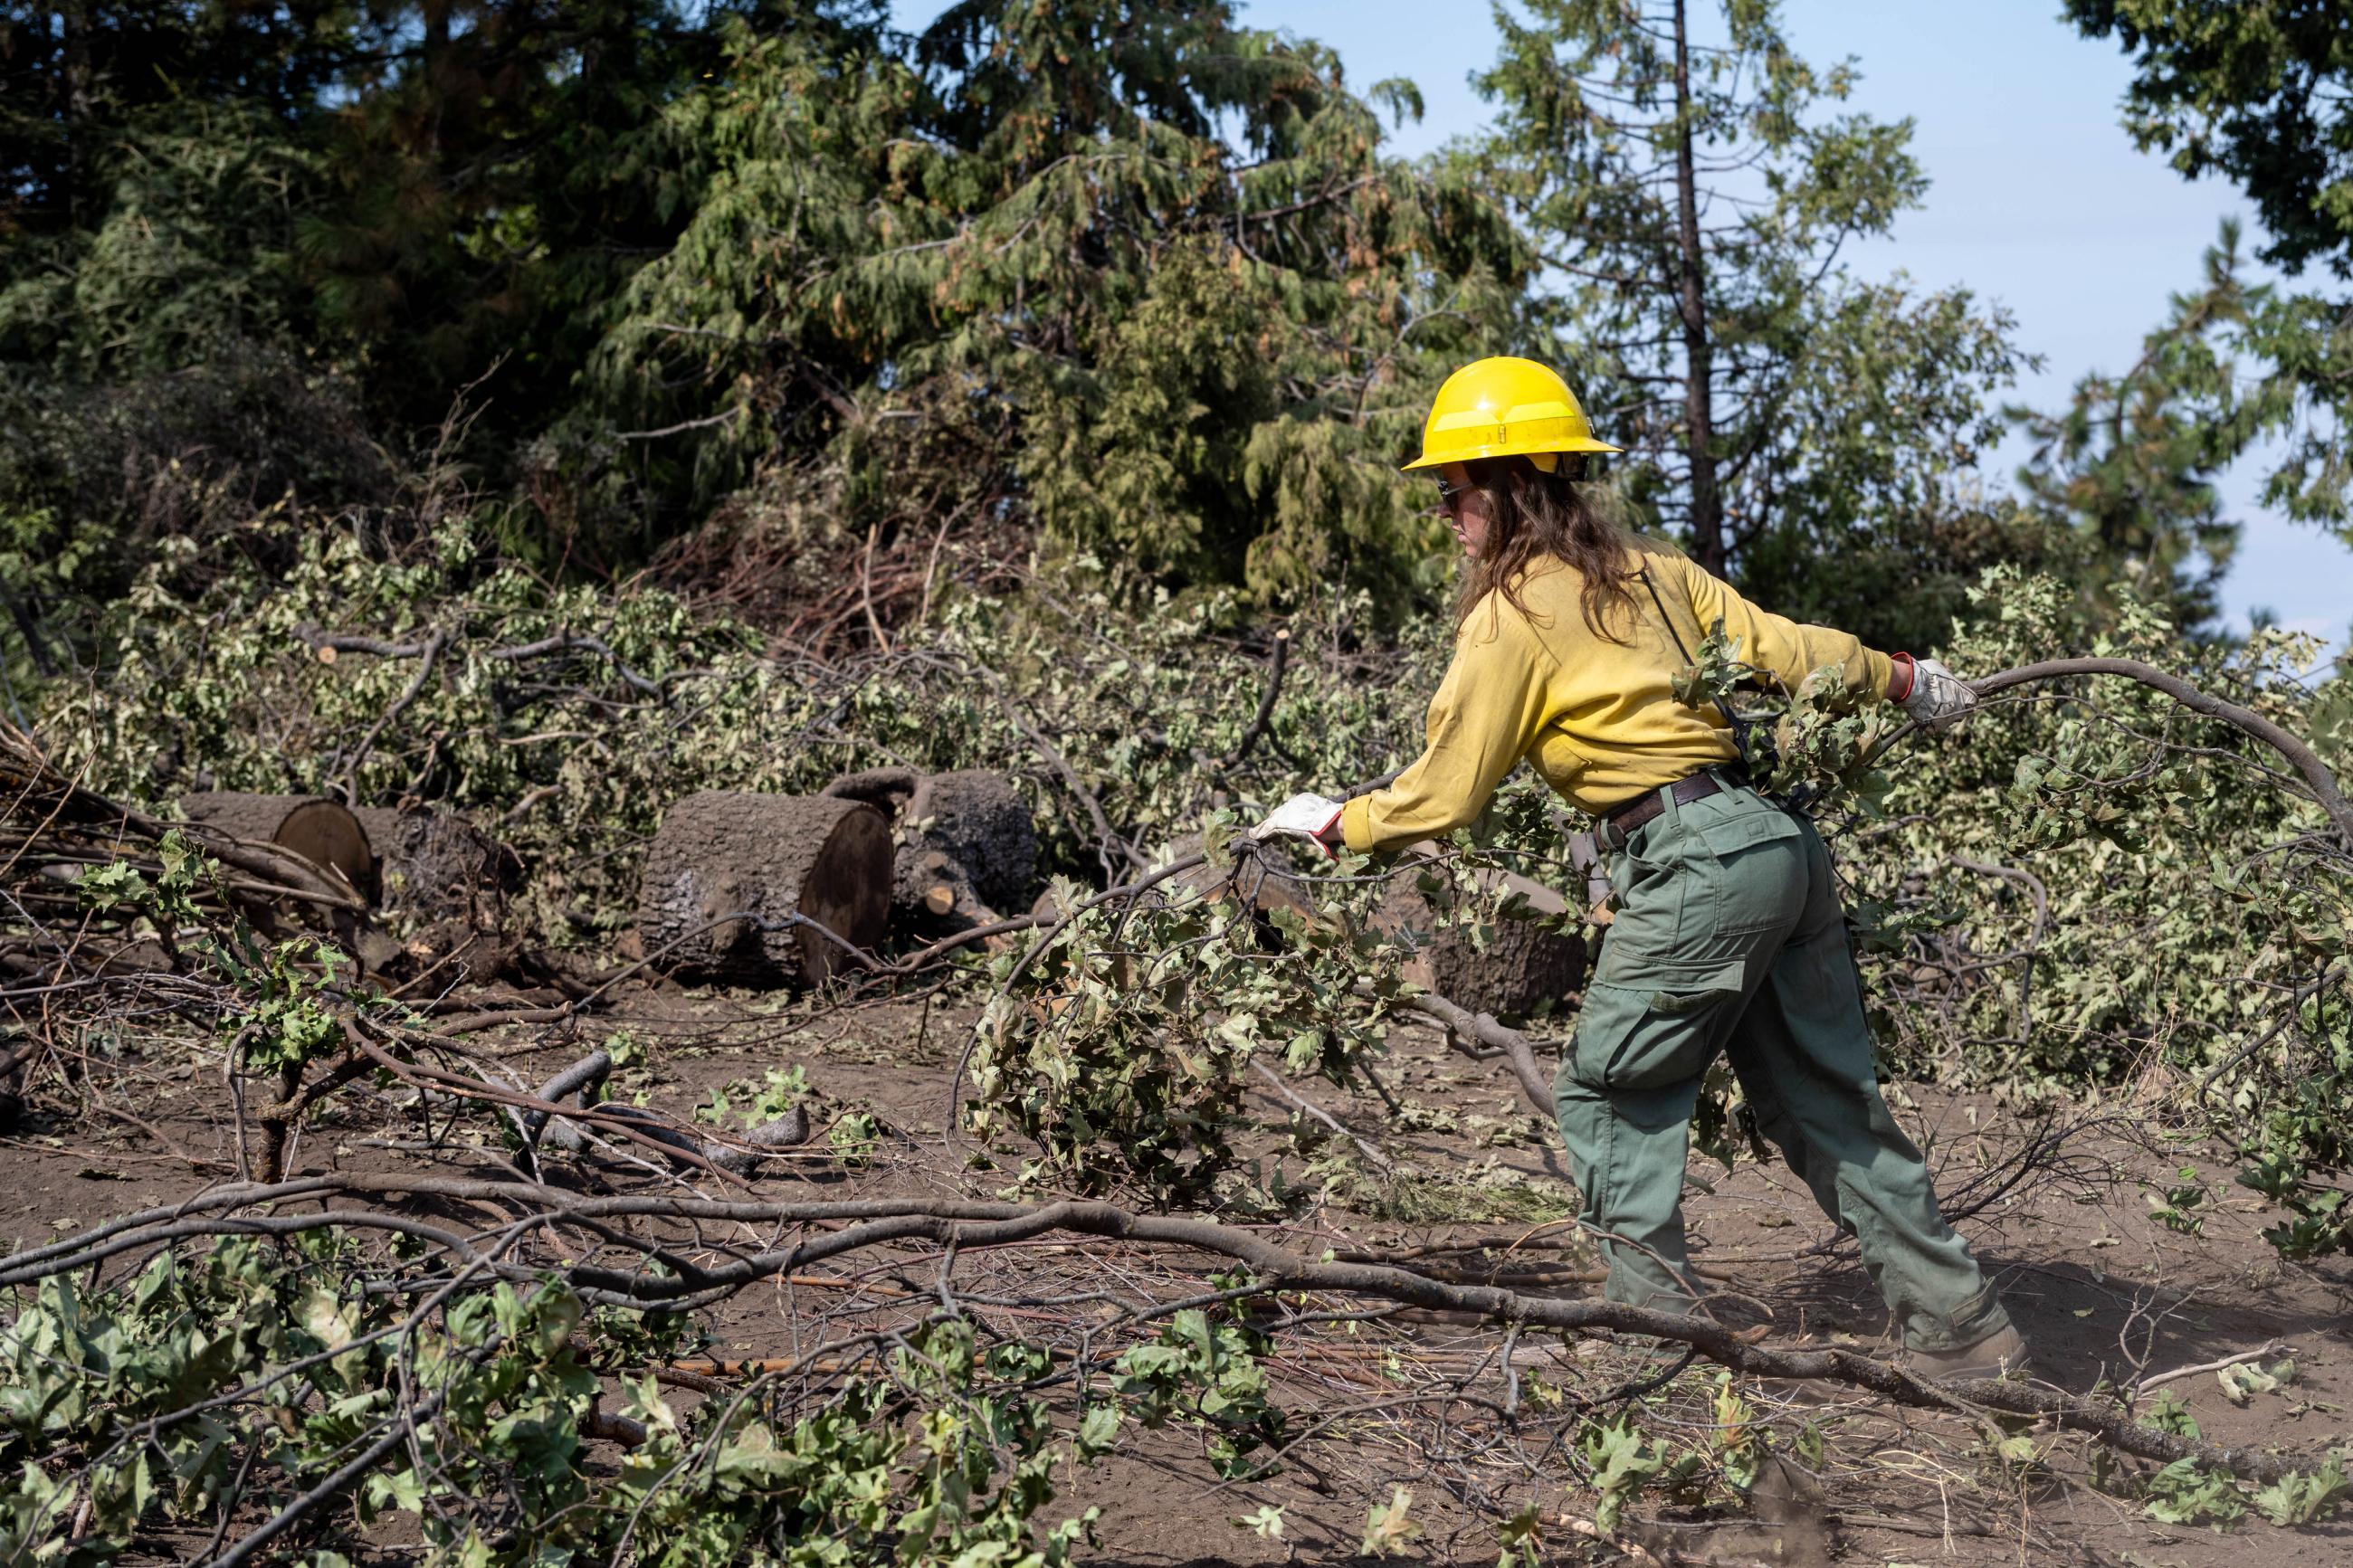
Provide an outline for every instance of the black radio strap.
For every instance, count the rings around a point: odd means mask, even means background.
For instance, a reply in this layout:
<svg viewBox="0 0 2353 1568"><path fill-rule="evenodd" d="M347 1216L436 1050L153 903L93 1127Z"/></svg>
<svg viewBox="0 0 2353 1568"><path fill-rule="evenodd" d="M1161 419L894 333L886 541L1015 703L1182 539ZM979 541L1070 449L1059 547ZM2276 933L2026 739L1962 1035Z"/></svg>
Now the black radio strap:
<svg viewBox="0 0 2353 1568"><path fill-rule="evenodd" d="M1740 717L1721 699L1713 699L1733 736L1744 770L1755 773L1749 767L1751 751L1749 741L1752 722ZM1652 600L1666 630L1687 666L1695 666L1696 661L1683 643L1646 568L1639 568L1637 573Z"/></svg>

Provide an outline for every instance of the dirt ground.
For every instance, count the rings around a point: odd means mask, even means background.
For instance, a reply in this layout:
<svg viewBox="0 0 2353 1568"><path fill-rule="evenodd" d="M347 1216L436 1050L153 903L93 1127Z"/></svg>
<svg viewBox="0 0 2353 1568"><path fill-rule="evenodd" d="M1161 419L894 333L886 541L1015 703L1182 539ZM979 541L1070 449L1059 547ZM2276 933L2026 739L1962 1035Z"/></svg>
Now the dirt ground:
<svg viewBox="0 0 2353 1568"><path fill-rule="evenodd" d="M1930 1154L1945 1194L2034 1348L2039 1376L2067 1391L2161 1379L2211 1441L2315 1455L2353 1438L2353 1267L2283 1265L2259 1235L2264 1205L2229 1182L2225 1153L2149 1123L2127 1103L2026 1108L1896 1085L1890 1099ZM1651 1345L1522 1337L1512 1356L1527 1417L1508 1439L1493 1414L1506 1384L1493 1327L1406 1316L1284 1338L1271 1365L1295 1433L1316 1428L1267 1479L1219 1485L1190 1431L1155 1432L1072 1482L1042 1518L1101 1507L1100 1542L1086 1560L1113 1565L1356 1562L1370 1509L1407 1489L1415 1533L1391 1561L1488 1565L1498 1559L1494 1519L1534 1508L1548 1563L1614 1560L1573 1530L1593 1506L1537 1409L1544 1387L1601 1386L1657 1366ZM2133 1500L2094 1487L2087 1439L2036 1432L2040 1463L2007 1466L1989 1458L1990 1424L1902 1409L1847 1389L1751 1383L1739 1391L1789 1456L1820 1435L1819 1472L1792 1462L1758 1491L1757 1518L1639 1501L1620 1535L1628 1560L1665 1563L2094 1563L2141 1568L2353 1563L2353 1521L2281 1531L2251 1513L2229 1532L2158 1523ZM814 1016L778 998L655 986L621 995L613 1014L560 1031L479 1037L477 1048L531 1081L625 1026L649 1050L613 1087L686 1118L718 1088L800 1066L820 1125L848 1110L872 1114L883 1134L871 1164L848 1170L825 1142L763 1170L761 1196L996 1193L1009 1184L1018 1148L997 1151L998 1169L970 1171L942 1138L950 1076L972 1020L968 1007L901 1001ZM1531 1291L1590 1292L1598 1271L1562 1220L1574 1201L1551 1130L1518 1102L1502 1068L1451 1056L1435 1033L1398 1032L1381 1074L1399 1110L1321 1085L1297 1087L1409 1168L1404 1176L1290 1213L1283 1239L1294 1247L1408 1251ZM40 1242L122 1212L175 1200L235 1170L234 1137L213 1072L129 1066L98 1089L111 1109L75 1127L23 1121L0 1143L0 1235ZM1699 1263L1721 1291L1715 1310L1771 1340L1892 1350L1872 1281L1784 1166L1696 1169L1687 1195ZM305 1132L292 1168L479 1169L488 1154L405 1148L398 1111L361 1100ZM781 1285L747 1291L715 1311L723 1358L799 1354L834 1321L813 1291ZM1173 1289L1211 1268L1061 1240L980 1266L1119 1289ZM1643 1400L1653 1430L1710 1430L1713 1383L1703 1365ZM2259 1350L2295 1362L2292 1380L2235 1405L2212 1370L2166 1375ZM1261 1136L1261 1180L1307 1180L1286 1138ZM1453 1378L1490 1403L1433 1409L1406 1401ZM2019 1155L2041 1130L2072 1120L2074 1129L2021 1173ZM2208 1187L2175 1229L2157 1215L2169 1189ZM1293 1110L1269 1089L1252 1106L1275 1129ZM892 1298L883 1272L862 1277L861 1305ZM1280 1539L1240 1522L1279 1507Z"/></svg>

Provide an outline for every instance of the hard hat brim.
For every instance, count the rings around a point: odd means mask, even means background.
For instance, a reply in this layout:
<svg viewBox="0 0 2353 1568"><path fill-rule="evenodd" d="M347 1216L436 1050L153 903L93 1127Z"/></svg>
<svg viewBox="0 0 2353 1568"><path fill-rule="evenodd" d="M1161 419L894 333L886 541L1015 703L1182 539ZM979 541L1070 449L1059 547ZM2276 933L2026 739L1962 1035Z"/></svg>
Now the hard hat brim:
<svg viewBox="0 0 2353 1568"><path fill-rule="evenodd" d="M1483 444L1437 452L1426 451L1399 468L1407 472L1438 467L1451 462L1465 462L1508 456L1531 456L1546 453L1620 453L1624 449L1588 437Z"/></svg>

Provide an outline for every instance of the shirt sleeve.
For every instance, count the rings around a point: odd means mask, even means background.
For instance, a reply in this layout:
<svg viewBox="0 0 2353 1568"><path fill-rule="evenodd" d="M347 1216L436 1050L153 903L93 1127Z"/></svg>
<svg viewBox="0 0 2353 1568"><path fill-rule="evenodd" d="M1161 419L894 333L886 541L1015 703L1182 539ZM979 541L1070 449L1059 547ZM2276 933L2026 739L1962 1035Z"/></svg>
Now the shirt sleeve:
<svg viewBox="0 0 2353 1568"><path fill-rule="evenodd" d="M1892 661L1887 655L1867 648L1855 637L1841 631L1797 622L1754 606L1729 585L1683 557L1675 557L1703 633L1721 617L1727 636L1736 639L1740 661L1773 675L1794 692L1809 675L1828 664L1840 667L1850 688L1864 689L1872 700L1884 697L1893 676Z"/></svg>
<svg viewBox="0 0 2353 1568"><path fill-rule="evenodd" d="M1516 609L1492 596L1474 610L1459 637L1452 660L1428 710L1425 751L1391 784L1348 801L1340 818L1345 843L1358 852L1393 847L1446 835L1475 819L1508 772L1532 746L1549 716L1550 655Z"/></svg>

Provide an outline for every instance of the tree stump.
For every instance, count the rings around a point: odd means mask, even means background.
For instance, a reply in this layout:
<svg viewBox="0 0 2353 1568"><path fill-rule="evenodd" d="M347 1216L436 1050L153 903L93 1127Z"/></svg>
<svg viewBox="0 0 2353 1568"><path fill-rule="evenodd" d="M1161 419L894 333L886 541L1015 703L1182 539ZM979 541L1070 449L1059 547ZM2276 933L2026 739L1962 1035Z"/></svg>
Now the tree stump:
<svg viewBox="0 0 2353 1568"><path fill-rule="evenodd" d="M470 918L460 917L432 921L409 932L404 941L393 942L370 961L370 967L390 980L407 981L428 972L439 977L442 984L488 985L501 981L520 985L543 976L546 969L538 953L527 952L514 931L501 927L478 925Z"/></svg>
<svg viewBox="0 0 2353 1568"><path fill-rule="evenodd" d="M860 801L826 796L787 796L707 790L673 802L649 849L639 887L639 940L659 967L684 981L796 987L818 985L849 960L838 943L792 916L818 922L852 944L869 948L884 934L891 905L892 851L889 825L881 814ZM718 918L740 911L759 918L711 926Z"/></svg>
<svg viewBox="0 0 2353 1568"><path fill-rule="evenodd" d="M1588 956L1584 937L1546 928L1528 920L1497 919L1486 952L1474 950L1466 929L1438 924L1449 898L1490 906L1501 897L1520 893L1532 914L1552 917L1570 913L1571 904L1557 892L1517 873L1483 869L1466 879L1451 868L1420 867L1443 884L1435 895L1421 892L1415 871L1401 872L1391 884L1374 923L1415 951L1405 968L1406 977L1471 1011L1503 1017L1527 1017L1574 994L1581 985ZM1435 847L1420 844L1405 851L1408 856Z"/></svg>
<svg viewBox="0 0 2353 1568"><path fill-rule="evenodd" d="M420 807L363 807L355 811L375 857L380 890L376 902L386 916L418 926L461 921L482 931L504 928L508 896L518 881L522 865L512 852L459 814Z"/></svg>
<svg viewBox="0 0 2353 1568"><path fill-rule="evenodd" d="M1036 875L1037 837L1031 815L1009 780L995 773L971 769L922 776L905 769L883 769L838 777L824 792L827 796L863 800L890 815L899 841L893 862L892 901L895 911L919 921L990 922L1002 910L1018 908Z"/></svg>
<svg viewBox="0 0 2353 1568"><path fill-rule="evenodd" d="M341 875L353 889L374 903L379 892L378 867L368 832L357 816L342 804L323 797L229 792L206 792L185 796L181 804L185 819L218 828L237 837L273 844L300 855L322 868Z"/></svg>

